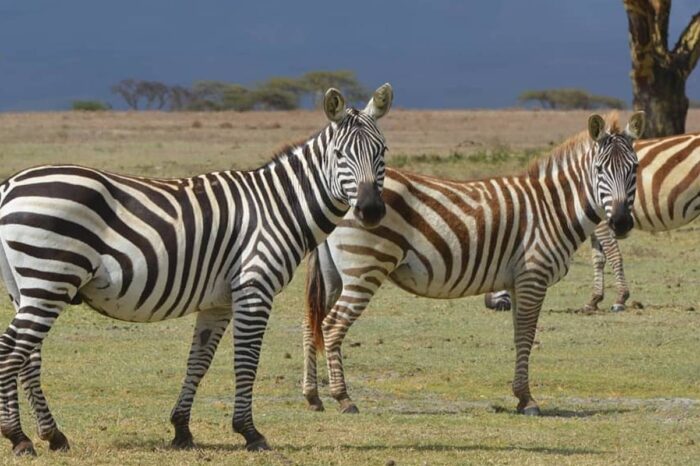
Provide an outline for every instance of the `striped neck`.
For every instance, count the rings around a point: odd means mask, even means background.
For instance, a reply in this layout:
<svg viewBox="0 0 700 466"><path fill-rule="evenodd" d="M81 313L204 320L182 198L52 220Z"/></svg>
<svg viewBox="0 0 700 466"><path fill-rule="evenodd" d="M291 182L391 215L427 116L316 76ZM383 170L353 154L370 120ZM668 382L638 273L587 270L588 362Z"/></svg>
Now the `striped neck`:
<svg viewBox="0 0 700 466"><path fill-rule="evenodd" d="M312 138L301 144L284 149L274 160L254 172L266 180L267 189L273 191L273 198L282 215L288 215L290 227L295 228L291 237L303 253L311 251L329 235L347 212L349 206L333 196L331 189L331 169L326 152L335 129L332 123Z"/></svg>
<svg viewBox="0 0 700 466"><path fill-rule="evenodd" d="M537 177L548 201L543 203L543 207L552 218L561 217L562 213L569 218L569 224L574 235L570 238L577 248L586 238L591 235L604 216L603 208L597 205L594 189L592 165L594 146L586 139L578 144L569 146L563 151L543 160L538 164Z"/></svg>

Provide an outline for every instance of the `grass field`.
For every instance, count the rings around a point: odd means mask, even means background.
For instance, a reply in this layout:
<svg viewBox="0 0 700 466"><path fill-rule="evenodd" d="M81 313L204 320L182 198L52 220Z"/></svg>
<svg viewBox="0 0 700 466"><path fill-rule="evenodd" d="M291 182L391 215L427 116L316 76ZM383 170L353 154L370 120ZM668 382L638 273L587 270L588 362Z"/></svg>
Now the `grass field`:
<svg viewBox="0 0 700 466"><path fill-rule="evenodd" d="M621 244L635 308L619 314L576 312L590 294L591 271L587 244L577 253L569 276L550 291L544 305L531 365L532 389L545 415L535 419L516 415L510 389L514 360L511 315L484 310L481 297L443 302L417 298L389 285L382 288L363 317L354 325L343 348L349 388L362 413L356 416L338 414L325 386L320 390L328 411L321 413L308 412L301 394L303 293L303 267L290 286L277 298L265 340L256 386L254 411L257 425L276 450L258 455L245 452L242 438L230 430L234 386L230 330L195 401L191 426L200 450L184 452L169 449L172 432L168 419L183 377L194 318L150 324L128 324L103 317L83 306L71 307L62 315L44 345L43 384L52 409L73 447L71 453L52 453L37 439L27 403L22 403L25 429L37 441L38 459L12 459L8 442L0 443L0 464L146 464L398 464L694 464L700 455L700 223L675 232L655 235L635 233ZM270 158L276 147L308 136L324 123L319 112L216 114L103 113L0 114L0 179L25 166L51 162L78 163L142 175L177 176L217 169L253 167ZM382 121L390 148L388 164L462 179L517 170L561 139L584 128L587 112L463 111L437 112L396 111ZM10 302L0 301L0 327L12 318ZM700 111L692 112L687 130L700 131ZM614 290L609 288L605 305L611 304Z"/></svg>

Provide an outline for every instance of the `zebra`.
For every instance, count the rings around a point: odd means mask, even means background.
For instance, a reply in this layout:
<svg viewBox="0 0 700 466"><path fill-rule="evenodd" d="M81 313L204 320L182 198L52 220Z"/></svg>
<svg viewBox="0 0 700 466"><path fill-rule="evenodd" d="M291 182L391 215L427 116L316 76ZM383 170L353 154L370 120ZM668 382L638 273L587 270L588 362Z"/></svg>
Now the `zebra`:
<svg viewBox="0 0 700 466"><path fill-rule="evenodd" d="M74 165L43 166L22 171L2 183L0 193L0 271L17 313L0 340L0 433L11 441L14 454L36 454L31 440L22 432L17 396L18 377L36 414L39 438L48 440L50 450L69 450L69 443L53 418L40 385L41 344L64 307L81 300L101 314L130 322L154 322L198 312L184 382L170 418L175 431L172 447L189 449L195 445L189 426L191 408L198 386L208 369L222 335L233 319L235 390L232 429L244 437L248 451L270 449L265 437L254 427L252 412L253 389L261 346L274 295L286 286L305 255L323 241L350 209L361 225L376 226L386 211L381 195L385 173L385 139L376 122L388 112L393 100L393 88L387 83L377 89L363 111L347 107L340 91L329 88L322 103L330 124L305 142L285 148L269 163L253 171L221 171L183 179L156 179L120 175Z"/></svg>
<svg viewBox="0 0 700 466"><path fill-rule="evenodd" d="M700 216L700 133L696 133L637 141L634 146L639 158L638 173L637 194L632 213L635 229L650 232L668 231L689 224ZM582 308L588 311L595 311L604 297L604 269L607 259L611 264L616 282L617 294L615 302L611 307L611 311L616 312L624 311L626 302L629 297L629 289L624 273L623 262L618 242L605 223L600 223L591 237L593 271L594 273L592 299ZM511 305L508 292L504 290L485 295L485 307L498 310L509 310Z"/></svg>
<svg viewBox="0 0 700 466"><path fill-rule="evenodd" d="M643 132L644 113L633 114L624 132L613 122L607 131L605 119L593 114L588 121L588 132L578 135L554 150L551 156L532 163L527 172L518 176L488 178L479 181L457 182L388 169L383 194L388 213L376 228L367 231L347 216L334 232L309 258L306 290L307 312L304 324L304 364L303 393L311 410L324 410L317 388L316 350L326 349L330 391L343 413L359 412L347 392L342 365L341 344L352 323L358 318L383 282L388 278L399 287L420 296L435 298L457 298L507 288L515 295L513 316L516 357L513 392L518 399L517 411L529 415L540 415L539 407L531 395L528 380L529 356L535 334L538 317L547 289L566 275L572 255L603 218L617 234L626 234L632 226L631 208L635 195L637 158L631 142Z"/></svg>

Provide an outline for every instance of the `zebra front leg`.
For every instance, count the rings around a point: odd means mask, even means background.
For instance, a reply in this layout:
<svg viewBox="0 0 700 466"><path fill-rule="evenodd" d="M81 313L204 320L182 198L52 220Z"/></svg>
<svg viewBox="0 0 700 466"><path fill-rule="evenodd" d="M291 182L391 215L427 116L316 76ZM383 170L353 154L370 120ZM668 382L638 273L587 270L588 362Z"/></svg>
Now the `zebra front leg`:
<svg viewBox="0 0 700 466"><path fill-rule="evenodd" d="M175 436L171 443L173 447L181 449L189 449L195 446L192 434L189 428L191 409L198 386L208 370L221 339L231 319L232 314L230 309L210 310L200 311L197 316L192 343L187 362L187 372L177 401L171 413L170 419L175 431Z"/></svg>
<svg viewBox="0 0 700 466"><path fill-rule="evenodd" d="M272 304L272 292L268 295L264 290L266 285L254 282L248 282L246 287L234 291L233 318L235 390L235 398L233 418L232 423L234 432L240 433L246 439L246 449L251 451L271 450L265 438L254 426L252 411L253 388L256 376L262 342L270 312Z"/></svg>
<svg viewBox="0 0 700 466"><path fill-rule="evenodd" d="M537 322L546 292L544 281L536 278L529 278L519 282L512 294L513 302L514 337L516 352L515 374L512 386L514 395L518 398L519 402L517 406L518 413L529 415L540 415L540 410L538 404L531 395L529 384L529 359L536 331Z"/></svg>
<svg viewBox="0 0 700 466"><path fill-rule="evenodd" d="M584 306L584 310L591 311L598 310L598 305L604 298L604 270L606 259L601 243L598 236L599 231L604 234L599 226L591 237L591 256L594 274L593 281L593 290L590 301ZM602 224L608 235L609 234L607 224Z"/></svg>
<svg viewBox="0 0 700 466"><path fill-rule="evenodd" d="M64 434L59 430L55 421L49 409L48 404L42 390L40 382L41 368L41 344L32 351L19 373L19 379L34 412L37 422L37 430L38 434L41 439L49 442L49 449L53 451L68 451L70 447L68 440Z"/></svg>
<svg viewBox="0 0 700 466"><path fill-rule="evenodd" d="M17 382L19 373L34 350L40 345L55 321L62 306L58 306L53 302L39 302L34 306L24 305L26 298L21 297L22 303L10 325L0 338L0 402L2 409L0 416L0 433L11 441L14 455L37 455L32 442L22 430L17 393ZM64 296L55 295L62 301ZM71 299L67 299L63 304L67 304Z"/></svg>
<svg viewBox="0 0 700 466"><path fill-rule="evenodd" d="M313 411L324 411L323 403L318 394L317 373L317 350L314 342L313 331L309 322L308 317L304 318L303 335L304 364L303 385L303 393L308 403L309 409Z"/></svg>
<svg viewBox="0 0 700 466"><path fill-rule="evenodd" d="M629 297L629 290L624 273L623 262L618 242L609 228L605 225L605 230L599 227L596 231L604 256L610 263L614 273L616 282L617 292L616 302L611 307L611 312L617 312L624 311L626 301Z"/></svg>

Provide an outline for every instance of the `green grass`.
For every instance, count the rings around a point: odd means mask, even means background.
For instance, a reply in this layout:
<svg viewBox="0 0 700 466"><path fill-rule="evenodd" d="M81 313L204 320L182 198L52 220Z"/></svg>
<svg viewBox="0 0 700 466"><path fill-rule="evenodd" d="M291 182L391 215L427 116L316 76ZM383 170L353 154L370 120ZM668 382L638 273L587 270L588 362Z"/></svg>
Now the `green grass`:
<svg viewBox="0 0 700 466"><path fill-rule="evenodd" d="M254 413L257 425L275 448L275 453L251 454L243 450L243 439L230 431L234 388L231 335L227 334L195 401L191 428L201 449L184 453L167 448L173 434L168 418L183 379L194 318L150 324L128 324L103 317L83 306L66 309L44 344L43 384L54 414L74 448L67 454L52 454L36 436L28 405L22 402L24 430L37 442L38 459L12 459L9 442L0 443L0 464L67 465L293 464L380 465L392 460L397 464L693 464L700 458L700 233L697 224L677 232L654 235L635 233L621 244L632 295L645 308L617 314L603 312L591 315L574 312L589 298L591 277L588 245L581 248L566 279L550 290L542 312L531 365L532 390L545 416L532 419L513 414L516 402L510 391L514 360L511 314L486 311L481 297L450 301L420 299L386 284L350 332L343 348L349 390L362 412L357 416L340 415L323 384L320 391L327 410L322 413L307 412L301 392L302 359L303 269L276 301L265 340L255 393ZM175 140L164 130L144 130L134 134L109 133L111 119L89 132L77 123L65 130L71 143L62 142L60 133L38 142L26 135L14 143L0 143L1 172L7 175L22 166L50 162L73 162L144 175L175 176L234 166L250 167L259 164L268 150L250 151L254 142L237 142L229 133L217 136L209 119L201 130L213 132L193 141ZM435 156L423 149L388 156L388 165L458 179L521 170L538 151L513 151L499 144L466 155L457 149ZM8 300L0 300L0 326L7 325L13 313ZM27 134L45 134L27 123ZM611 304L615 290L608 288L607 306ZM251 156L230 157L232 152Z"/></svg>
<svg viewBox="0 0 700 466"><path fill-rule="evenodd" d="M173 432L167 420L182 380L194 319L189 318L152 324L129 324L111 320L80 306L66 310L44 344L44 384L51 407L74 449L68 454L53 454L38 440L39 457L34 464L382 464L391 459L398 464L476 464L493 463L568 464L690 464L700 455L700 359L700 304L698 297L700 258L697 230L687 229L667 235L634 234L623 245L633 295L645 308L617 314L603 313L588 315L574 312L589 296L588 248L578 253L569 276L551 290L541 316L531 367L533 392L546 415L536 419L514 415L515 401L510 394L514 355L510 314L483 310L481 297L447 301L417 298L387 284L350 332L344 347L349 388L362 413L357 416L340 415L323 385L326 413L307 412L301 392L301 336L303 273L277 298L264 346L255 395L255 422L277 451L270 454L245 453L242 438L230 432L233 386L230 333L225 337L193 408L192 430L202 450L181 453L167 448ZM27 433L34 430L26 402L23 413ZM6 323L12 316L9 303L2 303L1 316ZM2 454L11 463L8 441Z"/></svg>

